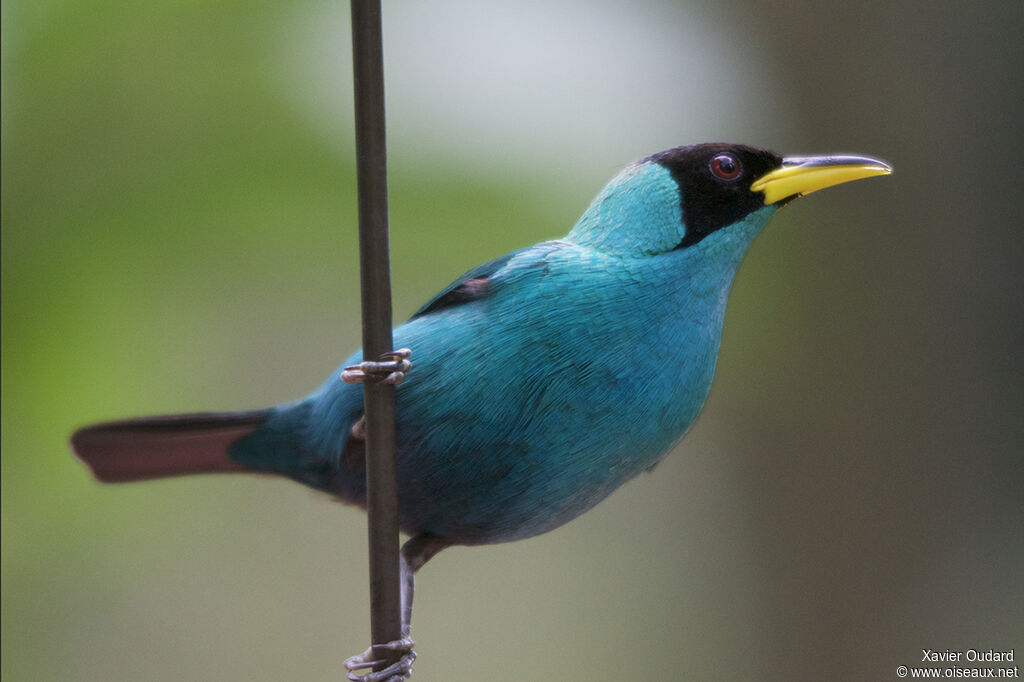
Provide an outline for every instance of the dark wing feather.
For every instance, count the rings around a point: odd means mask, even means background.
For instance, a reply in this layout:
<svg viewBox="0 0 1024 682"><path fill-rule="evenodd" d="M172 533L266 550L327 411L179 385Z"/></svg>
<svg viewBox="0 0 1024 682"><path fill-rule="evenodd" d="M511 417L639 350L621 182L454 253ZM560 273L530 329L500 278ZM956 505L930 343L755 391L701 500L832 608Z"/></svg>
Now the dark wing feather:
<svg viewBox="0 0 1024 682"><path fill-rule="evenodd" d="M465 273L449 285L416 312L410 319L415 318L464 303L482 298L487 294L489 278L498 271L512 258L526 249L521 249L509 253L470 270Z"/></svg>

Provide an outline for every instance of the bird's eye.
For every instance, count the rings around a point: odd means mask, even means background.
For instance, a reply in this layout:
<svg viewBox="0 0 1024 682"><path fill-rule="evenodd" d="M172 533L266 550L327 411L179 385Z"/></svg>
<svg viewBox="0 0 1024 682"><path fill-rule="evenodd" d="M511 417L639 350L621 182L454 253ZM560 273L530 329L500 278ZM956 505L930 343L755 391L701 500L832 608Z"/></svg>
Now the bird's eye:
<svg viewBox="0 0 1024 682"><path fill-rule="evenodd" d="M734 180L741 174L741 166L739 161L734 155L727 153L722 153L714 156L710 163L710 168L713 174L718 178L724 180Z"/></svg>

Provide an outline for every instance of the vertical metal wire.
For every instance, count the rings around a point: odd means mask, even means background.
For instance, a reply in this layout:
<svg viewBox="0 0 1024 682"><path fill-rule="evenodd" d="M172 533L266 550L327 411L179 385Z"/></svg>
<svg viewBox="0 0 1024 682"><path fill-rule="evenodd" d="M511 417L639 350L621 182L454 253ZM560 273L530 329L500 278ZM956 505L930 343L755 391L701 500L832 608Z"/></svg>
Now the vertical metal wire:
<svg viewBox="0 0 1024 682"><path fill-rule="evenodd" d="M376 360L382 354L392 350L391 305L388 242L388 217L383 62L380 0L351 0L354 75L363 342L363 359ZM371 636L374 643L384 643L401 638L399 555L394 445L394 386L366 381L364 388L366 433L367 504L370 557ZM374 652L377 659L392 660L391 652L381 650Z"/></svg>

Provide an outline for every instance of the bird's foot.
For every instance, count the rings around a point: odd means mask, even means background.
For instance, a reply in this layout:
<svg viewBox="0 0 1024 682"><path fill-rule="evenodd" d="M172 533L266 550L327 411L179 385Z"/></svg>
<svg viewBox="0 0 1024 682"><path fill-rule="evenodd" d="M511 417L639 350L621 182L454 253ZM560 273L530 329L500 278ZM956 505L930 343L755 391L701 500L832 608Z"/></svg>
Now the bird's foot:
<svg viewBox="0 0 1024 682"><path fill-rule="evenodd" d="M413 663L417 655L413 649L415 642L407 636L401 639L382 644L372 646L360 654L351 657L345 660L345 666L349 673L346 678L353 682L401 682L408 679L412 675ZM362 673L371 669L380 663L381 659L374 659L373 649L386 649L401 654L400 658L393 664L382 670Z"/></svg>
<svg viewBox="0 0 1024 682"><path fill-rule="evenodd" d="M341 379L347 383L359 383L370 381L395 385L400 384L406 377L406 373L411 369L412 364L408 359L413 352L407 348L402 348L388 353L382 354L377 361L365 361L355 365L345 367L341 374Z"/></svg>

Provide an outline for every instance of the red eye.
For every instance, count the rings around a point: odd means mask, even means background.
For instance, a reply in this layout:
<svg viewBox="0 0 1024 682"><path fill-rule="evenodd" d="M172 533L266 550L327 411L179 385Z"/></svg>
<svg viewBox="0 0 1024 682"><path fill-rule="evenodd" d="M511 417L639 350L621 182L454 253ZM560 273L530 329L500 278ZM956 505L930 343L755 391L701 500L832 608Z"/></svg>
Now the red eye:
<svg viewBox="0 0 1024 682"><path fill-rule="evenodd" d="M722 153L715 156L710 163L710 167L713 174L717 177L724 180L732 180L738 177L741 172L741 166L739 161L734 155L727 153Z"/></svg>

